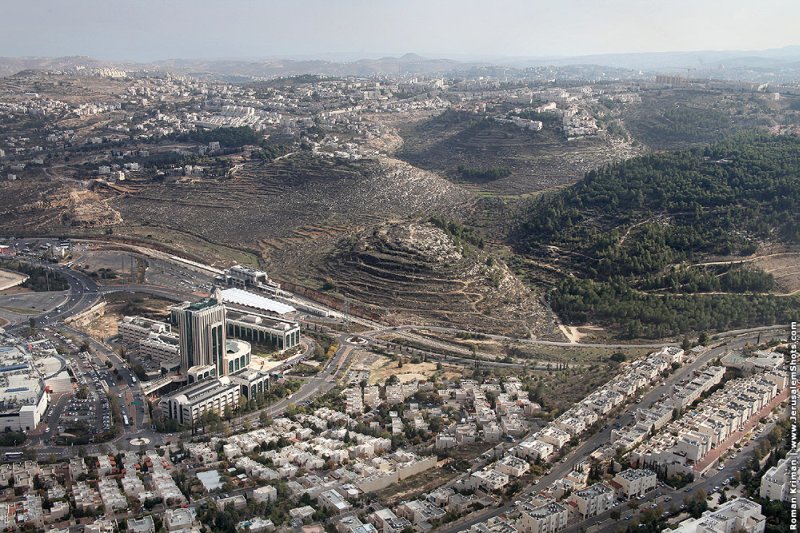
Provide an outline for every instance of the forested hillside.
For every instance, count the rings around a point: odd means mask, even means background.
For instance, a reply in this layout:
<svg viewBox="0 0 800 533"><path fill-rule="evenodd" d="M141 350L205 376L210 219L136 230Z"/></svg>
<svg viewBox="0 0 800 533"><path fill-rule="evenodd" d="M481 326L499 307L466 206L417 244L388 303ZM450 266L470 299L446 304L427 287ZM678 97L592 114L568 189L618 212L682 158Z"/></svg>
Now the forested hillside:
<svg viewBox="0 0 800 533"><path fill-rule="evenodd" d="M743 297L742 293L767 293L773 285L771 276L759 270L734 264L716 266L692 265L710 256L750 256L765 242L800 243L800 138L794 136L740 136L710 147L641 157L593 171L575 186L532 202L515 239L521 251L530 257L553 263L577 276L560 283L551 293L551 304L565 319L577 322L596 321L616 327L630 336L661 336L692 331L774 323L787 320L800 306L796 297L765 295Z"/></svg>

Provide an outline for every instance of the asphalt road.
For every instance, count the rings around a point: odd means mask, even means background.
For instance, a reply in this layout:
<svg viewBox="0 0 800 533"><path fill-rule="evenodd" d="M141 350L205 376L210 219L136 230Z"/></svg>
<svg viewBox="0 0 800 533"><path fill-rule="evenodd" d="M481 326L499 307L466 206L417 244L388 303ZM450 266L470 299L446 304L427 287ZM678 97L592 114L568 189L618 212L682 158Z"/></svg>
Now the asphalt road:
<svg viewBox="0 0 800 533"><path fill-rule="evenodd" d="M707 472L706 477L700 477L682 489L675 489L660 483L657 490L651 491L640 501L638 509L630 509L625 502L615 508L621 512L623 522L626 523L654 504L661 504L665 511L669 511L672 504L678 506L682 505L684 496L691 498L699 491L703 490L709 495L714 491L715 487L724 487L725 480L732 477L738 471L746 467L752 460L752 451L760 438L765 438L774 426L774 423L769 423L759 439L753 439L738 453L735 459L726 459L724 470L713 469ZM611 510L581 522L572 524L563 531L569 532L593 529L593 531L614 531L621 525L619 521L613 521L610 516ZM667 497L672 500L667 502Z"/></svg>
<svg viewBox="0 0 800 533"><path fill-rule="evenodd" d="M348 335L342 335L339 339L339 349L320 372L305 380L304 384L292 395L284 398L264 409L270 417L280 416L290 404L299 405L326 393L335 387L337 380L346 368L352 355L354 346L344 340ZM252 423L260 417L260 412L246 414L231 421L233 429L240 429L245 421Z"/></svg>

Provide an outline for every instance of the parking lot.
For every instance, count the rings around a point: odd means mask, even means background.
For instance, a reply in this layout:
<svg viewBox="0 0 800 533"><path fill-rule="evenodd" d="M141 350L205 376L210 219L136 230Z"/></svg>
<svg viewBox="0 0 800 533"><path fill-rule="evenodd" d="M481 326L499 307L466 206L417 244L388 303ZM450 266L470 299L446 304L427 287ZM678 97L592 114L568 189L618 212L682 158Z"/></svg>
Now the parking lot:
<svg viewBox="0 0 800 533"><path fill-rule="evenodd" d="M49 434L53 443L92 442L96 436L109 431L113 426L113 420L106 389L115 383L109 371L87 352L80 352L72 357L69 366L72 374L76 381L76 392L70 397L62 397L52 407L45 432ZM56 337L72 350L79 351L70 339L57 333Z"/></svg>

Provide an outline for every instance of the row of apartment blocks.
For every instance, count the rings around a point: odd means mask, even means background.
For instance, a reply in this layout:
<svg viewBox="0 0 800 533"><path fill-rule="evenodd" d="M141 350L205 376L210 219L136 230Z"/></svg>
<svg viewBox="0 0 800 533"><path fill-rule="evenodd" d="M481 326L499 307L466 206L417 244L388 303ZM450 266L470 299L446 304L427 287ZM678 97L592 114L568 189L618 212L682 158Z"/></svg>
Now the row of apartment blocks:
<svg viewBox="0 0 800 533"><path fill-rule="evenodd" d="M615 408L632 399L638 391L648 386L658 379L674 363L681 363L684 359L684 351L675 347L665 347L659 351L649 354L646 358L632 362L618 375L601 388L593 392L577 405L561 414L558 418L511 449L510 453L532 460L548 460L552 455L560 450L573 438L579 437L593 424L609 413Z"/></svg>
<svg viewBox="0 0 800 533"><path fill-rule="evenodd" d="M588 486L588 463L580 463L570 474L559 480L547 491L518 507L519 517L516 522L499 517L473 526L470 530L477 532L500 531L551 532L564 528L572 514L587 517L608 510L618 498L633 498L653 489L657 483L656 473L648 469L632 469L621 472L609 482ZM579 437L590 427L619 406L633 399L640 390L648 387L671 369L671 365L684 363L684 351L674 347L666 347L640 360L632 362L617 376L600 389L592 393L577 405L540 430L510 449L507 453L527 460L549 460L571 440ZM503 470L504 459L486 467L469 481L473 487L487 491L502 488L504 478L510 478L511 470ZM673 415L671 406L654 415L640 409L636 417L643 420L656 416L665 425ZM570 495L564 502L557 502L566 496ZM721 379L724 370L716 376Z"/></svg>
<svg viewBox="0 0 800 533"><path fill-rule="evenodd" d="M683 474L694 471L711 450L723 444L730 436L739 431L783 390L788 383L785 375L769 372L727 382L724 388L717 391L702 402L697 409L686 412L677 420L663 426L659 433L631 452L631 463L666 468L666 475Z"/></svg>
<svg viewBox="0 0 800 533"><path fill-rule="evenodd" d="M692 402L699 398L705 392L721 382L725 372L725 368L720 366L711 366L684 381L675 385L669 395L661 401L648 408L636 410L634 421L631 425L613 430L611 439L614 445L600 450L593 455L593 459L602 460L614 455L619 448L629 451L640 444L654 432L659 430L671 421L675 410L692 403L686 403L687 398L694 398Z"/></svg>
<svg viewBox="0 0 800 533"><path fill-rule="evenodd" d="M619 473L608 483L599 483L574 490L566 500L560 502L555 500L552 494L546 495L536 495L516 503L511 513L503 519L477 524L469 530L475 533L487 533L496 531L530 533L550 533L564 529L575 515L583 519L600 514L612 508L618 498L633 498L655 488L657 483L656 474L648 470L635 470L631 469Z"/></svg>
<svg viewBox="0 0 800 533"><path fill-rule="evenodd" d="M551 533L565 529L573 512L581 515L590 516L603 512L612 506L612 496L607 487L596 485L584 491L572 501L566 504L535 496L523 501L517 502L512 513L492 518L485 522L474 525L468 530L472 533ZM715 511L706 511L699 519L689 518L680 523L675 531L679 533L730 533L735 531L745 533L763 533L766 526L766 517L762 514L760 504L745 498L739 498L726 502Z"/></svg>

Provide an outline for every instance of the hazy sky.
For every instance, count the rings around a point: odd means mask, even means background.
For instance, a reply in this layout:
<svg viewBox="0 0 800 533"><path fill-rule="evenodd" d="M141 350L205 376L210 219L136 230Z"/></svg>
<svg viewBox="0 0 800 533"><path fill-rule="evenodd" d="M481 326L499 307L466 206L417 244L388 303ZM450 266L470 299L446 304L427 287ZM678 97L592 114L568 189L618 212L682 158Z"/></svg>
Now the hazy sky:
<svg viewBox="0 0 800 533"><path fill-rule="evenodd" d="M473 57L520 57L630 52L694 50L740 50L776 48L800 43L800 0L308 0L0 0L0 56L51 56L86 55L108 59L151 60L173 58L244 58L348 55L352 58L413 52L428 56Z"/></svg>

